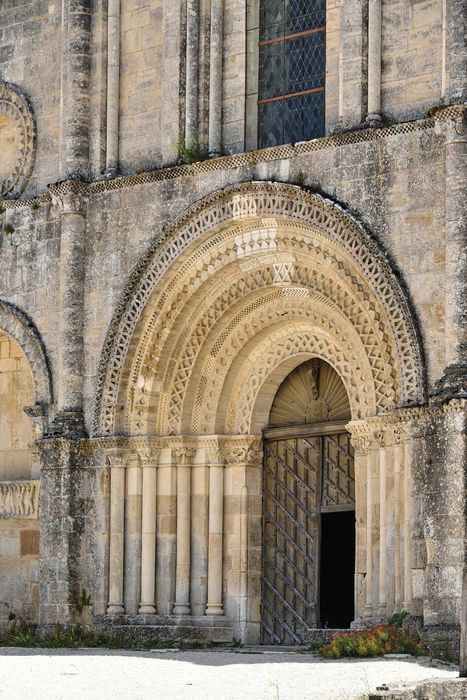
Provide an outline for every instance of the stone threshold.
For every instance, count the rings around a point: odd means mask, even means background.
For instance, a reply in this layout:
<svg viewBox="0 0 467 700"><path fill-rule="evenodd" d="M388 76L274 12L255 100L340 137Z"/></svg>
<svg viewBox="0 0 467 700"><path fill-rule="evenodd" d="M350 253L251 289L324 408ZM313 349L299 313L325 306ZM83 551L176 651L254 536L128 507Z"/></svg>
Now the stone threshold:
<svg viewBox="0 0 467 700"><path fill-rule="evenodd" d="M129 642L135 641L148 642L169 642L190 644L195 643L207 643L228 645L233 643L233 629L231 624L225 616L181 616L149 614L133 615L121 614L123 615L95 615L92 619L91 627L117 639Z"/></svg>

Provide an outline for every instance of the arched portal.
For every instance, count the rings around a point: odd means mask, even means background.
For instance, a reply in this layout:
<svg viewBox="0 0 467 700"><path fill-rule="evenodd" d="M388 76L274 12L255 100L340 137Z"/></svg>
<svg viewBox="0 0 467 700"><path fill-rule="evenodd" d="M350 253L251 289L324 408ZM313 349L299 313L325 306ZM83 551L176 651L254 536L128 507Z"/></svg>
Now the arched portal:
<svg viewBox="0 0 467 700"><path fill-rule="evenodd" d="M264 432L263 497L262 612L262 642L269 644L288 644L303 643L308 629L319 627L347 628L354 617L355 512L355 477L353 453L349 434L345 427L350 418L350 402L344 385L338 374L327 362L314 358L299 365L282 382L274 398L269 417L269 427Z"/></svg>
<svg viewBox="0 0 467 700"><path fill-rule="evenodd" d="M268 183L248 183L207 197L174 222L143 259L129 283L108 334L101 363L96 397L94 435L131 437L136 448L109 455L112 501L109 613L133 612L226 616L242 640L258 641L260 634L262 519L262 473L261 436L272 420L280 422L290 400L279 388L291 373L308 361L320 362L326 395L300 409L307 420L315 415L357 422L425 400L423 365L415 326L405 295L381 250L353 217L328 200L295 187ZM124 519L125 552L141 551L140 566L125 566L121 545ZM365 552L365 515L362 509L357 536L357 550ZM375 577L368 588L368 611L377 610ZM367 477L361 469L355 488L363 494ZM130 502L130 498L142 504L141 522ZM363 581L367 572L362 563L358 571ZM339 386L340 398L332 399Z"/></svg>

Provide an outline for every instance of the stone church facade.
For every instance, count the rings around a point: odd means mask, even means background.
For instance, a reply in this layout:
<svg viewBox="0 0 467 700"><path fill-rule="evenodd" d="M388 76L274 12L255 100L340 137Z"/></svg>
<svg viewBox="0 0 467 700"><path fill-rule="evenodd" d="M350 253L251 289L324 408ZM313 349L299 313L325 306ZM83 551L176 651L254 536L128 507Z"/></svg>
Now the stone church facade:
<svg viewBox="0 0 467 700"><path fill-rule="evenodd" d="M333 0L302 3L292 0L4 0L0 8L0 620L3 629L15 618L40 625L85 623L123 636L253 643L304 644L314 628L368 626L406 609L432 645L458 654L466 560L467 255L466 250L466 9L463 0Z"/></svg>

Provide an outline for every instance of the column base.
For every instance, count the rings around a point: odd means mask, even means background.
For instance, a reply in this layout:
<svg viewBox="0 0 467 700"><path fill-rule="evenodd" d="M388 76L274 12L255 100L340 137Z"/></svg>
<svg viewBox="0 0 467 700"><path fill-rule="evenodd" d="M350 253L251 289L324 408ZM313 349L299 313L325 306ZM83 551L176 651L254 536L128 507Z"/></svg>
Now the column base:
<svg viewBox="0 0 467 700"><path fill-rule="evenodd" d="M222 604L208 604L206 608L206 615L222 616L224 613Z"/></svg>
<svg viewBox="0 0 467 700"><path fill-rule="evenodd" d="M141 603L139 608L138 611L139 614L156 614L156 608L155 604L151 603Z"/></svg>
<svg viewBox="0 0 467 700"><path fill-rule="evenodd" d="M190 605L178 603L175 603L173 609L173 614L179 616L190 615L191 613L191 609Z"/></svg>
<svg viewBox="0 0 467 700"><path fill-rule="evenodd" d="M369 113L366 118L363 124L364 128L378 128L383 127L387 125L387 120L383 118L381 114L377 113Z"/></svg>
<svg viewBox="0 0 467 700"><path fill-rule="evenodd" d="M107 609L107 614L113 615L116 614L124 614L125 610L123 604L119 603L114 603L116 604L109 604L108 608Z"/></svg>

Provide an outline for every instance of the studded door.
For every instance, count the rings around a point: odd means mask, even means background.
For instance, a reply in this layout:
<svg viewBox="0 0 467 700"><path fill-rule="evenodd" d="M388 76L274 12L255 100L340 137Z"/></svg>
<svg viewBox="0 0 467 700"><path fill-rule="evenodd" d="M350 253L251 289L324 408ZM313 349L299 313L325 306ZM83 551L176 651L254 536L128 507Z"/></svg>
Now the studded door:
<svg viewBox="0 0 467 700"><path fill-rule="evenodd" d="M265 440L263 475L263 550L262 573L262 644L302 644L305 630L319 626L319 594L320 514L323 510L354 508L354 481L353 462L349 434L271 439Z"/></svg>

